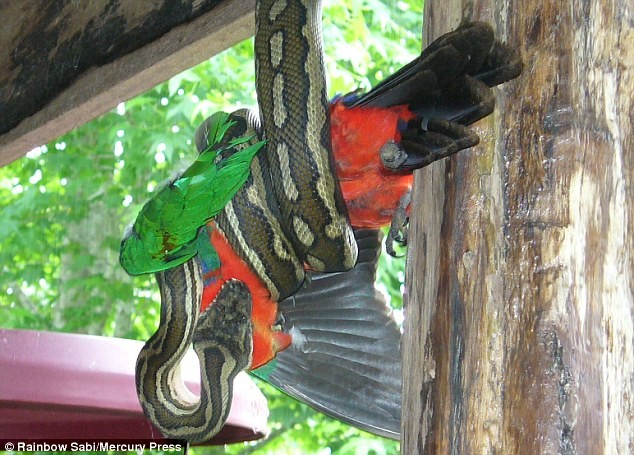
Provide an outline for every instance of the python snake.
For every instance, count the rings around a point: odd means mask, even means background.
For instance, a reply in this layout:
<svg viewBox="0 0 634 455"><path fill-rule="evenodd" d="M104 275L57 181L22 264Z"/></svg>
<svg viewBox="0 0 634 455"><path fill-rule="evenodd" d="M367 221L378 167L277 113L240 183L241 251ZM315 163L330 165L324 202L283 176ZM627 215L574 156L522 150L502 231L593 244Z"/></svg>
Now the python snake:
<svg viewBox="0 0 634 455"><path fill-rule="evenodd" d="M317 271L340 271L352 268L357 260L357 247L334 171L330 140L329 112L321 45L321 2L317 0L259 0L256 5L256 90L261 111L262 126L254 113L240 112L231 115L235 123L227 137L247 134L250 129L258 131L267 141L267 148L253 160L250 178L216 219L216 225L239 254L260 277L276 301L292 295L305 280L304 264ZM202 275L198 261L195 257L182 265L156 275L161 294L161 321L157 331L140 352L136 372L139 399L146 415L166 437L197 442L207 440L218 432L228 417L234 376L250 364L251 347L250 296L248 289L239 282L230 282L224 286L213 305L198 318L202 286ZM183 386L177 366L192 340L201 364L201 396L198 401ZM201 150L207 146L208 123L204 122L196 133L197 147Z"/></svg>
<svg viewBox="0 0 634 455"><path fill-rule="evenodd" d="M203 287L200 265L197 259L193 259L180 266L156 274L162 300L159 329L144 346L137 363L137 385L140 399L146 416L169 438L193 441L203 441L209 439L220 430L228 415L235 376L250 364L252 348L250 293L244 284L236 280L229 281L222 289L217 299L217 303L199 317L199 304ZM199 359L202 372L216 372L216 374L201 374L201 397L197 398L185 387L180 375L179 364L192 342Z"/></svg>

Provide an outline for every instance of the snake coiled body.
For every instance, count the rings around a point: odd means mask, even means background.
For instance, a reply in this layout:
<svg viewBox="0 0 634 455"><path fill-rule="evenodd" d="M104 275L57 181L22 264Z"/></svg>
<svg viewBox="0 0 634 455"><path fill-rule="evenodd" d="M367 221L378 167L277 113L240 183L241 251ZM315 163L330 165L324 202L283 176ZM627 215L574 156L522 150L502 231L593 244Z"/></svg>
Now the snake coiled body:
<svg viewBox="0 0 634 455"><path fill-rule="evenodd" d="M226 237L234 249L260 277L275 300L286 298L297 290L304 280L304 270L301 258L297 254L294 244L284 231L280 218L280 210L272 188L271 165L266 148L252 160L250 175L243 186L215 219L216 226ZM227 131L227 137L253 135L259 127L258 116L251 111L240 110L230 115L230 119L236 123ZM207 145L207 136L210 119L199 127L196 137L196 143L199 150L203 150Z"/></svg>
<svg viewBox="0 0 634 455"><path fill-rule="evenodd" d="M304 264L318 271L344 271L354 266L357 259L357 246L334 171L330 140L329 110L321 51L321 2L317 0L259 0L256 6L256 90L261 111L262 126L256 116L243 111L231 115L235 123L227 134L228 139L255 132L267 139L267 147L253 160L250 178L216 219L216 224L232 246L263 281L274 300L278 301L295 293L305 279ZM157 275L161 296L161 322L158 330L140 352L137 367L137 389L142 406L149 419L168 437L196 442L208 439L218 432L226 420L230 406L231 388L235 375L251 363L251 345L250 296L247 288L239 282L225 285L212 306L197 319L202 291L202 274L196 258L182 265ZM182 383L178 374L179 362L192 340L201 364L201 398L197 401L181 390ZM197 130L196 143L200 151L207 147L208 121Z"/></svg>
<svg viewBox="0 0 634 455"><path fill-rule="evenodd" d="M256 6L256 90L261 113L261 121L255 113L242 111L232 114L235 125L228 136L257 133L267 140L266 149L254 159L249 179L216 219L217 225L232 246L264 282L274 300L281 300L295 293L304 281L304 264L317 271L340 271L352 268L357 260L357 247L339 186L335 177L331 146L329 112L322 56L320 21L321 9L319 0L260 0ZM196 142L199 151L207 147L208 120L198 128Z"/></svg>
<svg viewBox="0 0 634 455"><path fill-rule="evenodd" d="M338 271L351 269L356 264L357 252L353 232L348 220L344 201L335 177L331 146L329 112L321 40L321 2L314 0L261 0L256 7L256 24L255 47L257 80L256 89L268 151L274 192L280 207L282 223L293 240L299 254L315 271Z"/></svg>
<svg viewBox="0 0 634 455"><path fill-rule="evenodd" d="M203 288L201 268L195 257L181 266L156 274L161 293L161 309L159 329L147 342L138 358L136 369L137 391L145 414L162 433L170 438L186 440L193 442L208 440L220 430L228 415L235 376L249 365L252 346L250 293L244 284L235 280L228 282L222 289L215 304L199 317L199 304ZM199 399L186 388L180 376L179 364L192 342L201 366L201 395Z"/></svg>

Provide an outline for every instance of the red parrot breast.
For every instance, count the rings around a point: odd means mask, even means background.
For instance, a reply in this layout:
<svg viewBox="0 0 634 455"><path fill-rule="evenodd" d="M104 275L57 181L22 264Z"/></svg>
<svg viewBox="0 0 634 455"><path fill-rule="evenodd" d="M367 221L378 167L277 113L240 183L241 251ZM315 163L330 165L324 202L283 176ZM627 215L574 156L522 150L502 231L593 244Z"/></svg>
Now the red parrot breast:
<svg viewBox="0 0 634 455"><path fill-rule="evenodd" d="M412 173L399 173L386 169L382 164L380 158L380 148L389 141L399 142L400 138L399 125L408 121L415 116L403 105L386 108L369 108L359 107L347 109L341 101L331 104L331 134L337 174L352 226L356 228L378 228L389 224L401 197L411 186L413 179Z"/></svg>
<svg viewBox="0 0 634 455"><path fill-rule="evenodd" d="M214 277L204 277L207 284L204 289L201 306L201 312L205 310L214 300L224 284L230 279L237 279L246 284L250 291L252 299L253 347L251 369L258 368L271 360L277 352L287 348L291 342L290 335L273 329L277 316L277 303L271 299L270 293L262 281L237 254L217 227L214 225L210 235L210 241L217 252L221 263L220 268L213 271Z"/></svg>

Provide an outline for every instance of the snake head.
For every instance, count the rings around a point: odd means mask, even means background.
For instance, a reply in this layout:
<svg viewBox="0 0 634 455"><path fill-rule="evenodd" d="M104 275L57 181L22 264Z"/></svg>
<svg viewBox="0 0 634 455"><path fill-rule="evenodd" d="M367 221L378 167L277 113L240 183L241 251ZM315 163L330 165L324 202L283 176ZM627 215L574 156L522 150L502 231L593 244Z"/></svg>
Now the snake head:
<svg viewBox="0 0 634 455"><path fill-rule="evenodd" d="M250 292L245 284L237 280L230 280L222 287L215 300L208 309L203 312L199 317L193 338L194 348L198 346L203 347L213 345L227 350L234 359L245 368L250 365L252 353L252 329L251 314L252 300Z"/></svg>

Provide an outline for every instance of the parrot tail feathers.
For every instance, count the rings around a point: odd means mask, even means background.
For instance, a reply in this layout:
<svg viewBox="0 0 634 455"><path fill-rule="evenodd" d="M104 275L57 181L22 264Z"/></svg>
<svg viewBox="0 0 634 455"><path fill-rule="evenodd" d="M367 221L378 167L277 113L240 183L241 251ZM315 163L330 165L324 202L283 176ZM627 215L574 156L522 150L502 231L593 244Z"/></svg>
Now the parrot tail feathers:
<svg viewBox="0 0 634 455"><path fill-rule="evenodd" d="M350 271L335 273L310 273L311 281L309 285L279 304L283 330L293 336L293 345L277 354L275 361L253 373L295 398L326 414L364 430L398 440L400 431L401 395L401 332L394 320L383 296L374 287L377 260L380 253L382 234L377 230L360 230L355 232L359 248L359 258L356 266Z"/></svg>
<svg viewBox="0 0 634 455"><path fill-rule="evenodd" d="M426 119L435 118L457 122L463 125L469 125L490 114L493 110L495 101L493 92L489 88L518 77L522 69L522 62L518 52L510 46L495 39L493 28L488 24L481 22L461 24L457 29L438 38L422 51L421 55L387 78L366 94L346 100L345 105L350 108L359 106L378 107L389 107L400 104L407 104L411 111Z"/></svg>

